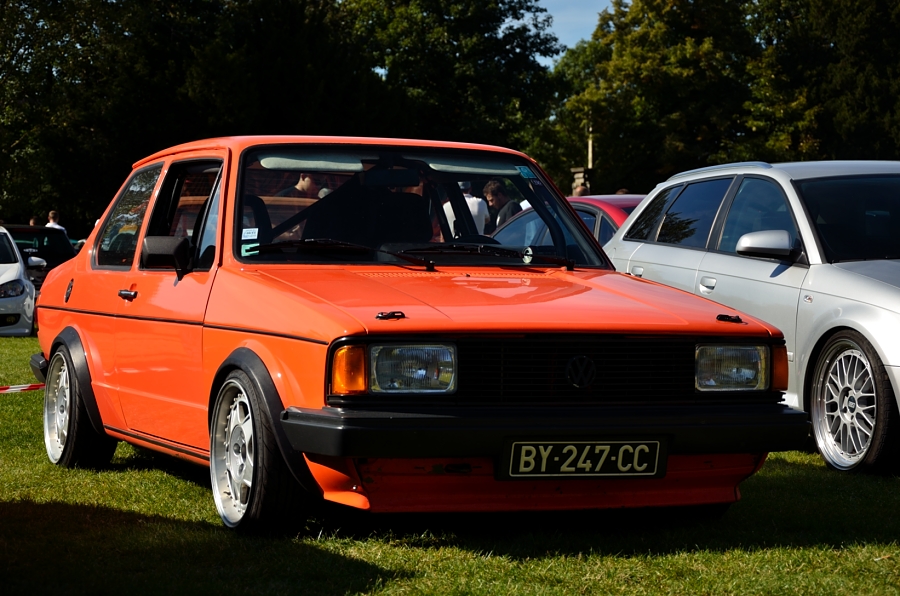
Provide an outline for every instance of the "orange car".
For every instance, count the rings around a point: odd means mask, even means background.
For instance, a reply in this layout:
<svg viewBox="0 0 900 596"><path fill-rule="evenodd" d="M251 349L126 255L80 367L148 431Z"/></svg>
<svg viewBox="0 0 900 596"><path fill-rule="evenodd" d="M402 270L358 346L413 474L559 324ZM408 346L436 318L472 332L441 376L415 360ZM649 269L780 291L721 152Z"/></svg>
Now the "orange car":
<svg viewBox="0 0 900 596"><path fill-rule="evenodd" d="M45 380L44 435L50 461L62 466L98 466L108 462L119 439L209 466L217 509L227 527L255 528L302 516L309 495L373 512L535 510L731 503L739 498L738 484L761 466L768 451L800 448L809 433L805 416L780 404L787 380L786 352L780 331L718 304L617 272L559 191L531 158L509 149L455 143L328 137L241 137L199 141L164 150L138 162L79 254L47 275L38 305L40 350L30 361L37 378ZM502 185L508 201L527 200L550 231L551 242L536 246L506 246L479 234L460 181L477 190L492 180Z"/></svg>

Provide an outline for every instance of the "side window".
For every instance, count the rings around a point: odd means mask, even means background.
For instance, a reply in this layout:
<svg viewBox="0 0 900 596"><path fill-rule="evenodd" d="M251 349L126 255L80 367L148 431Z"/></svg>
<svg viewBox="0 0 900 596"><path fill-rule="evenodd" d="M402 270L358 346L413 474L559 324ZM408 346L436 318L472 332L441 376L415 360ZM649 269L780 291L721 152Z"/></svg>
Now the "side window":
<svg viewBox="0 0 900 596"><path fill-rule="evenodd" d="M99 237L99 244L96 251L96 265L103 267L130 267L134 259L137 245L137 238L154 188L161 172L162 164L135 173L124 191L117 201Z"/></svg>
<svg viewBox="0 0 900 596"><path fill-rule="evenodd" d="M217 214L212 218L205 217L215 201L218 209L217 181L222 164L217 160L194 161L174 163L170 166L154 207L148 227L147 236L164 236L189 239L191 243L191 251L195 258L194 269L209 268L209 263L204 267L199 263L202 252L199 247L207 227L214 227L211 233L206 234L207 244L202 248L209 253L210 237L212 244L211 254L207 254L207 259L211 264L215 249L215 227L217 223Z"/></svg>
<svg viewBox="0 0 900 596"><path fill-rule="evenodd" d="M722 200L731 184L732 178L700 182L688 185L685 189L675 200L667 212L659 232L657 242L689 247L705 248L712 225Z"/></svg>
<svg viewBox="0 0 900 596"><path fill-rule="evenodd" d="M660 217L664 211L670 197L674 196L683 187L679 186L675 186L664 190L652 200L652 203L645 208L631 227L626 233L624 238L630 240L651 240L655 239Z"/></svg>
<svg viewBox="0 0 900 596"><path fill-rule="evenodd" d="M770 181L754 178L747 178L741 184L727 215L719 245L718 250L735 253L738 239L745 234L758 231L773 230L787 230L793 243L799 236L785 196L778 185Z"/></svg>
<svg viewBox="0 0 900 596"><path fill-rule="evenodd" d="M601 224L599 238L599 242L602 246L609 242L616 231L616 227L611 224L609 220L604 216L601 220Z"/></svg>
<svg viewBox="0 0 900 596"><path fill-rule="evenodd" d="M576 210L576 212L591 232L592 233L595 228L596 222L596 215L588 211Z"/></svg>
<svg viewBox="0 0 900 596"><path fill-rule="evenodd" d="M221 177L216 185L206 213L206 218L203 226L197 253L197 263L194 270L208 270L213 264L215 257L216 242L218 235L219 206L221 189Z"/></svg>

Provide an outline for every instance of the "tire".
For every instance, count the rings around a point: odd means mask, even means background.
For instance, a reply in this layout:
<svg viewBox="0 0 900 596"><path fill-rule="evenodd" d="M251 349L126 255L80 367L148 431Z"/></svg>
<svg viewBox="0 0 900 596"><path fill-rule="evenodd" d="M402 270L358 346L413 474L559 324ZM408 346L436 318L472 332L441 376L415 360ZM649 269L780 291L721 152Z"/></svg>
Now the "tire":
<svg viewBox="0 0 900 596"><path fill-rule="evenodd" d="M109 463L116 448L118 441L104 434L98 434L91 423L79 388L71 355L67 347L63 344L55 351L50 360L46 378L43 417L45 446L50 461L57 465L68 468L80 467L91 468L103 467Z"/></svg>
<svg viewBox="0 0 900 596"><path fill-rule="evenodd" d="M895 470L899 427L897 406L891 385L885 374L883 364L871 344L858 332L848 330L839 332L830 338L823 348L816 365L811 402L811 418L816 446L827 466L834 470L846 472L885 472Z"/></svg>
<svg viewBox="0 0 900 596"><path fill-rule="evenodd" d="M213 495L218 512L225 526L243 531L269 531L292 527L292 520L301 521L293 510L301 514L305 512L305 493L290 472L279 451L269 418L255 386L242 370L233 370L225 379L217 395L211 420L210 439L210 470Z"/></svg>

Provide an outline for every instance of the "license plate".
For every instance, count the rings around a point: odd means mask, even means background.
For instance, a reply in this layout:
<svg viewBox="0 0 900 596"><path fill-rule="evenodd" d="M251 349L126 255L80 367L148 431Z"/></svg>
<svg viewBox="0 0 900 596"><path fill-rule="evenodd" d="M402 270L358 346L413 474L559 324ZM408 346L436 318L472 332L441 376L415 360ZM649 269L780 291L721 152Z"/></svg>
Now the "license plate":
<svg viewBox="0 0 900 596"><path fill-rule="evenodd" d="M656 476L662 470L659 441L538 441L512 442L509 454L509 476L513 478L532 477L598 477L621 476Z"/></svg>

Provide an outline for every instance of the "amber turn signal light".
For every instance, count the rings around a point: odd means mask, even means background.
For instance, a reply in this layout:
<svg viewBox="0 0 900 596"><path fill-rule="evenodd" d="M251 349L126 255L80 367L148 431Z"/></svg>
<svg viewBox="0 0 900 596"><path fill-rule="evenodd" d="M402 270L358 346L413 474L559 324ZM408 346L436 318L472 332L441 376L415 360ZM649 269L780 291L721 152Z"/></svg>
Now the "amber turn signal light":
<svg viewBox="0 0 900 596"><path fill-rule="evenodd" d="M332 364L332 376L331 393L340 395L365 393L367 389L366 384L367 377L366 370L366 347L358 346L345 346L336 350Z"/></svg>
<svg viewBox="0 0 900 596"><path fill-rule="evenodd" d="M788 386L788 363L786 346L772 346L772 374L771 389L774 391L786 391Z"/></svg>

